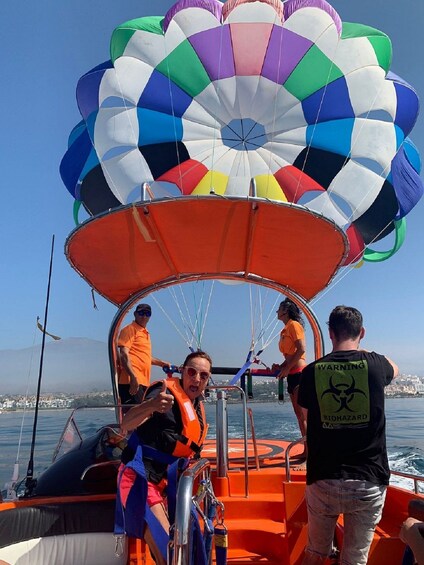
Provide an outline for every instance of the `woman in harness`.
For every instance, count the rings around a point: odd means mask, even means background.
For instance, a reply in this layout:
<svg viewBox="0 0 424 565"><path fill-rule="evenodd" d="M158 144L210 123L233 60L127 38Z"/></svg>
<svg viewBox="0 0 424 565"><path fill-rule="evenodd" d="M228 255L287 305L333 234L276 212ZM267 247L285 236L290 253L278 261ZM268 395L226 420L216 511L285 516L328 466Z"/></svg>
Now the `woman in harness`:
<svg viewBox="0 0 424 565"><path fill-rule="evenodd" d="M287 388L298 423L302 437L306 436L306 417L304 409L298 403L298 394L302 370L306 365L306 361L305 357L306 353L304 324L300 310L296 304L287 298L281 302L277 314L278 320L282 321L284 325L280 335L279 348L284 357L284 361L281 365L273 364L273 370L279 370L277 377L278 379L287 378ZM306 458L306 445L304 452L300 457Z"/></svg>
<svg viewBox="0 0 424 565"><path fill-rule="evenodd" d="M136 478L136 474L131 464L135 459L138 445L144 450L142 457L147 483L147 507L165 532L169 533L169 521L165 501L164 491L167 485L166 477L170 461L163 458L163 454L177 458L198 457L207 432L207 427L203 402L203 394L211 374L212 360L206 352L197 351L188 355L182 367L181 378L169 378L154 384L147 389L142 403L130 409L123 418L122 427L124 432L134 431L122 456L122 462L125 467L121 467L119 478L119 494L124 511L129 510L131 500L129 496ZM150 524L146 519L147 526L143 533L157 563L162 564L166 563L163 553L158 547L157 539ZM141 500L137 503L143 505Z"/></svg>

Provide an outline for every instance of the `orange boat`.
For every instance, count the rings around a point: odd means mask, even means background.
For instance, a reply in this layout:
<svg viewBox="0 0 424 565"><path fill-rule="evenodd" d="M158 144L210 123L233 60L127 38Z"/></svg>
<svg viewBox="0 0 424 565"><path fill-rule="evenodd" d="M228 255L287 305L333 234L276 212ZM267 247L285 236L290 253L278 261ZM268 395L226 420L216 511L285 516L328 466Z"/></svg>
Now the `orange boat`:
<svg viewBox="0 0 424 565"><path fill-rule="evenodd" d="M300 449L300 442L292 442L246 438L226 440L223 426L217 425L217 438L207 440L203 452L203 458L192 463L180 479L170 565L196 563L190 560L190 505L192 498L199 501L199 521L204 532L207 526L204 516L209 505L216 502L217 510L213 525L211 562L235 565L261 563L284 565L300 565L307 539L307 515L304 497L306 472L296 464L296 456ZM1 502L0 507L0 560L11 565L71 564L88 565L107 564L146 565L154 563L143 541L131 538L116 539L113 534L116 480L118 460L104 454L122 440L114 427L106 427L57 459L40 478L32 496ZM406 547L399 538L399 530L408 513L408 505L411 500L424 500L421 494L391 485L388 489L383 517L375 532L368 563L374 565L399 565ZM333 557L327 563L337 563L337 554L343 543L343 522L341 518L337 525ZM219 387L217 413L225 413L225 388ZM217 560L215 547L219 550L227 543L227 561ZM410 476L416 492L424 477ZM66 429L76 429L72 414Z"/></svg>

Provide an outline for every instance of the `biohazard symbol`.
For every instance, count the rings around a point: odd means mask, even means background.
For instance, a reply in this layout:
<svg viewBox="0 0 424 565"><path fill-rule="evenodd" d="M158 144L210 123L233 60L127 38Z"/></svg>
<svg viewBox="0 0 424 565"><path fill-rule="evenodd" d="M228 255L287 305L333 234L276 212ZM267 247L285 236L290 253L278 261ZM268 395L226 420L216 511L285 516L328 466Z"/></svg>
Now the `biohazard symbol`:
<svg viewBox="0 0 424 565"><path fill-rule="evenodd" d="M326 394L331 394L334 400L340 404L340 408L335 412L337 413L344 409L354 413L348 406L353 400L356 393L366 396L366 394L361 390L354 387L356 386L354 377L350 375L351 380L351 384L344 383L340 383L336 385L333 384L333 377L330 377L329 388L324 391L321 396L321 400Z"/></svg>

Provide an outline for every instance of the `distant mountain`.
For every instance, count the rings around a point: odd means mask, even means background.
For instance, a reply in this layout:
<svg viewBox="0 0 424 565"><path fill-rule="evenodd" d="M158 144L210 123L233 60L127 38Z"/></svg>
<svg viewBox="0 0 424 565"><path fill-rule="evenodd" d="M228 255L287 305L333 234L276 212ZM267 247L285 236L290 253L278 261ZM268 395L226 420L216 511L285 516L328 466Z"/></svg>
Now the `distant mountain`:
<svg viewBox="0 0 424 565"><path fill-rule="evenodd" d="M50 392L84 393L96 390L111 390L111 380L108 359L107 343L84 338L69 338L56 341L48 341L45 346L41 387L41 393ZM40 361L41 346L34 347L17 350L0 350L0 394L19 394L27 392L34 393L37 387Z"/></svg>

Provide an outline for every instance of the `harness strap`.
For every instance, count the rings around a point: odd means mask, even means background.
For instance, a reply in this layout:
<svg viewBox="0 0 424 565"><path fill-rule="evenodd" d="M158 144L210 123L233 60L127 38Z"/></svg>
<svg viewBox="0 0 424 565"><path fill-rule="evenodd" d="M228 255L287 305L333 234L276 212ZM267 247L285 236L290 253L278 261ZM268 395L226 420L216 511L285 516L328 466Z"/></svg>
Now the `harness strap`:
<svg viewBox="0 0 424 565"><path fill-rule="evenodd" d="M127 463L120 471L118 478L118 485L116 498L115 515L115 527L114 532L115 536L121 536L125 534L134 538L144 539L144 531L147 524L154 540L165 561L166 561L168 538L168 534L164 529L147 504L147 479L144 465L142 460L143 454L143 449L140 444L137 449L133 460ZM120 485L125 468L131 469L135 472L136 476L134 483L128 495L125 507L123 507L120 490Z"/></svg>
<svg viewBox="0 0 424 565"><path fill-rule="evenodd" d="M227 565L227 559L228 537L226 528L222 523L214 528L215 548L216 561L216 565Z"/></svg>
<svg viewBox="0 0 424 565"><path fill-rule="evenodd" d="M115 514L115 536L121 536L126 534L132 537L143 539L146 523L154 540L165 561L167 560L167 555L169 536L152 512L147 503L147 478L143 460L143 456L168 464L167 478L168 482L167 490L168 508L168 513L172 537L172 526L175 520L177 484L179 475L188 465L188 459L178 458L163 453L149 446L139 444L137 435L133 433L127 443L135 452L134 458L119 470ZM210 552L211 540L205 539L193 504L191 510L191 526L192 530L191 543L189 550L193 562L197 565L209 565L208 555ZM128 495L125 508L122 504L120 486L125 469L132 469L136 476L134 483ZM206 551L205 545L209 546L209 552ZM210 527L212 530L212 522L210 522Z"/></svg>
<svg viewBox="0 0 424 565"><path fill-rule="evenodd" d="M254 360L252 357L253 351L250 351L244 364L230 382L231 387L232 386L236 384L240 378L247 370L252 364Z"/></svg>
<svg viewBox="0 0 424 565"><path fill-rule="evenodd" d="M170 465L179 459L176 456L162 452L155 448L145 444L141 444L143 445L143 456L147 458L151 459L163 464ZM127 442L128 447L132 450L135 454L140 444L140 441L136 432L133 432L129 438Z"/></svg>
<svg viewBox="0 0 424 565"><path fill-rule="evenodd" d="M198 517L193 505L192 504L191 510L192 536L190 536L191 543L189 549L189 554L191 557L190 563L193 563L197 565L208 565L209 563L206 553L205 548L202 531L199 522Z"/></svg>
<svg viewBox="0 0 424 565"><path fill-rule="evenodd" d="M216 505L213 503L209 505L207 516L205 516L207 522L204 529L204 541L205 551L207 559L211 562L212 543L213 539L214 529L213 522L216 516Z"/></svg>
<svg viewBox="0 0 424 565"><path fill-rule="evenodd" d="M167 476L168 482L167 489L168 511L169 524L174 524L175 520L176 504L176 498L178 482L178 477L180 473L187 468L188 464L188 459L180 458L168 467Z"/></svg>

